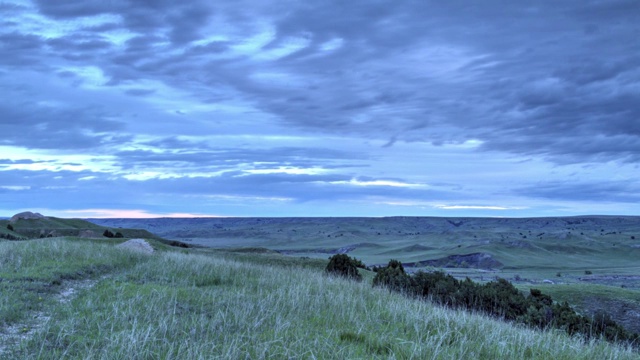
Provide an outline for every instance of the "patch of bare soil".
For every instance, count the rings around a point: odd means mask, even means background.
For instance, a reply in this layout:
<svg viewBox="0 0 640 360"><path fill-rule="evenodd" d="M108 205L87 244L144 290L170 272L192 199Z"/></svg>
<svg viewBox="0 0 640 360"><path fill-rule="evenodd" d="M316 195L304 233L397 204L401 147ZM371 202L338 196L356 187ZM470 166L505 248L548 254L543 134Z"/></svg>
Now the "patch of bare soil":
<svg viewBox="0 0 640 360"><path fill-rule="evenodd" d="M147 254L153 254L154 250L152 246L144 239L132 239L118 245L118 247L132 250Z"/></svg>

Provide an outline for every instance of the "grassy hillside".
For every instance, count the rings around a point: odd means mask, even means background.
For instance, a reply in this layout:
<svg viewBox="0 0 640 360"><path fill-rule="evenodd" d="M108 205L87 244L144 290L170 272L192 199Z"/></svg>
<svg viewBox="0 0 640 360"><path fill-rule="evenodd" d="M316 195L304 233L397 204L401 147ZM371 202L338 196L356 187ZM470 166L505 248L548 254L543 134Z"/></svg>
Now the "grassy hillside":
<svg viewBox="0 0 640 360"><path fill-rule="evenodd" d="M113 244L57 238L19 242L0 242L0 338L0 357L11 359L102 359L125 358L132 359L293 358L402 359L639 359L637 352L599 341L586 343L557 332L539 332L503 323L484 317L435 307L426 302L411 300L385 290L372 288L369 281L358 283L323 276L324 261L311 259L294 259L271 253L227 252L203 250L177 250L155 243L160 252L147 256L116 248Z"/></svg>
<svg viewBox="0 0 640 360"><path fill-rule="evenodd" d="M67 219L52 217L44 217L35 219L18 219L14 221L6 220L0 220L0 237L5 238L9 235L9 239L30 239L48 237L70 236L106 239L103 235L106 229L114 233L119 232L123 238L145 238L166 241L160 237L142 229L120 228L116 228L98 225L81 219Z"/></svg>

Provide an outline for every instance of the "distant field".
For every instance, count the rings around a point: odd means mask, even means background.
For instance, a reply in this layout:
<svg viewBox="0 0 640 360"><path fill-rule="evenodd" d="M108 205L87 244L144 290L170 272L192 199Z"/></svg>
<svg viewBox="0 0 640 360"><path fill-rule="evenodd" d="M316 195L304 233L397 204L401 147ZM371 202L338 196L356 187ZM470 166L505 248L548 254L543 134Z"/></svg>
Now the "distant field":
<svg viewBox="0 0 640 360"><path fill-rule="evenodd" d="M640 274L640 217L606 217L586 216L561 218L526 218L522 219L401 217L379 218L213 218L177 219L91 219L94 223L110 227L141 228L163 237L216 248L261 247L290 255L324 258L336 253L347 253L360 259L369 265L382 265L392 258L400 260L407 266L416 268L441 267L476 277L504 274L513 277L526 278L534 281L546 279L556 282L586 281L592 283L604 282L636 288L640 286L640 280L633 277ZM607 275L624 275L628 277L618 279L602 278Z"/></svg>

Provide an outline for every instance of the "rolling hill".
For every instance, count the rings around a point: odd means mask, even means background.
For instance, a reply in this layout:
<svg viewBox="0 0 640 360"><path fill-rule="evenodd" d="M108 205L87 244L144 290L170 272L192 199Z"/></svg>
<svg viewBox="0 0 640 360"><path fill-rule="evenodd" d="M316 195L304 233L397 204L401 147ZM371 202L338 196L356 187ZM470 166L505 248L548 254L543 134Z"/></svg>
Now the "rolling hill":
<svg viewBox="0 0 640 360"><path fill-rule="evenodd" d="M109 231L113 235L119 233L118 237L127 238L142 238L153 239L167 242L161 237L153 234L146 230L138 229L113 227L97 225L82 219L67 219L45 216L37 213L25 212L13 216L12 218L5 220L0 220L0 237L13 240L22 239L28 239L65 236L70 237L76 237L96 239L106 239L105 231Z"/></svg>

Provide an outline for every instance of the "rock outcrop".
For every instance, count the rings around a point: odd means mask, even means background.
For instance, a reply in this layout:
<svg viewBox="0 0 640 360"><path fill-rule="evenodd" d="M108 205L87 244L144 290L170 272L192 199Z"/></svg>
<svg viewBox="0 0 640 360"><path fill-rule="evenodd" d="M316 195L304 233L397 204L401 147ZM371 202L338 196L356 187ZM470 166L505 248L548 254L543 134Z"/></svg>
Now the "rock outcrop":
<svg viewBox="0 0 640 360"><path fill-rule="evenodd" d="M39 213L35 213L27 211L28 212L25 212L19 213L10 218L10 222L14 223L21 219L29 220L34 219L42 219L46 217Z"/></svg>

